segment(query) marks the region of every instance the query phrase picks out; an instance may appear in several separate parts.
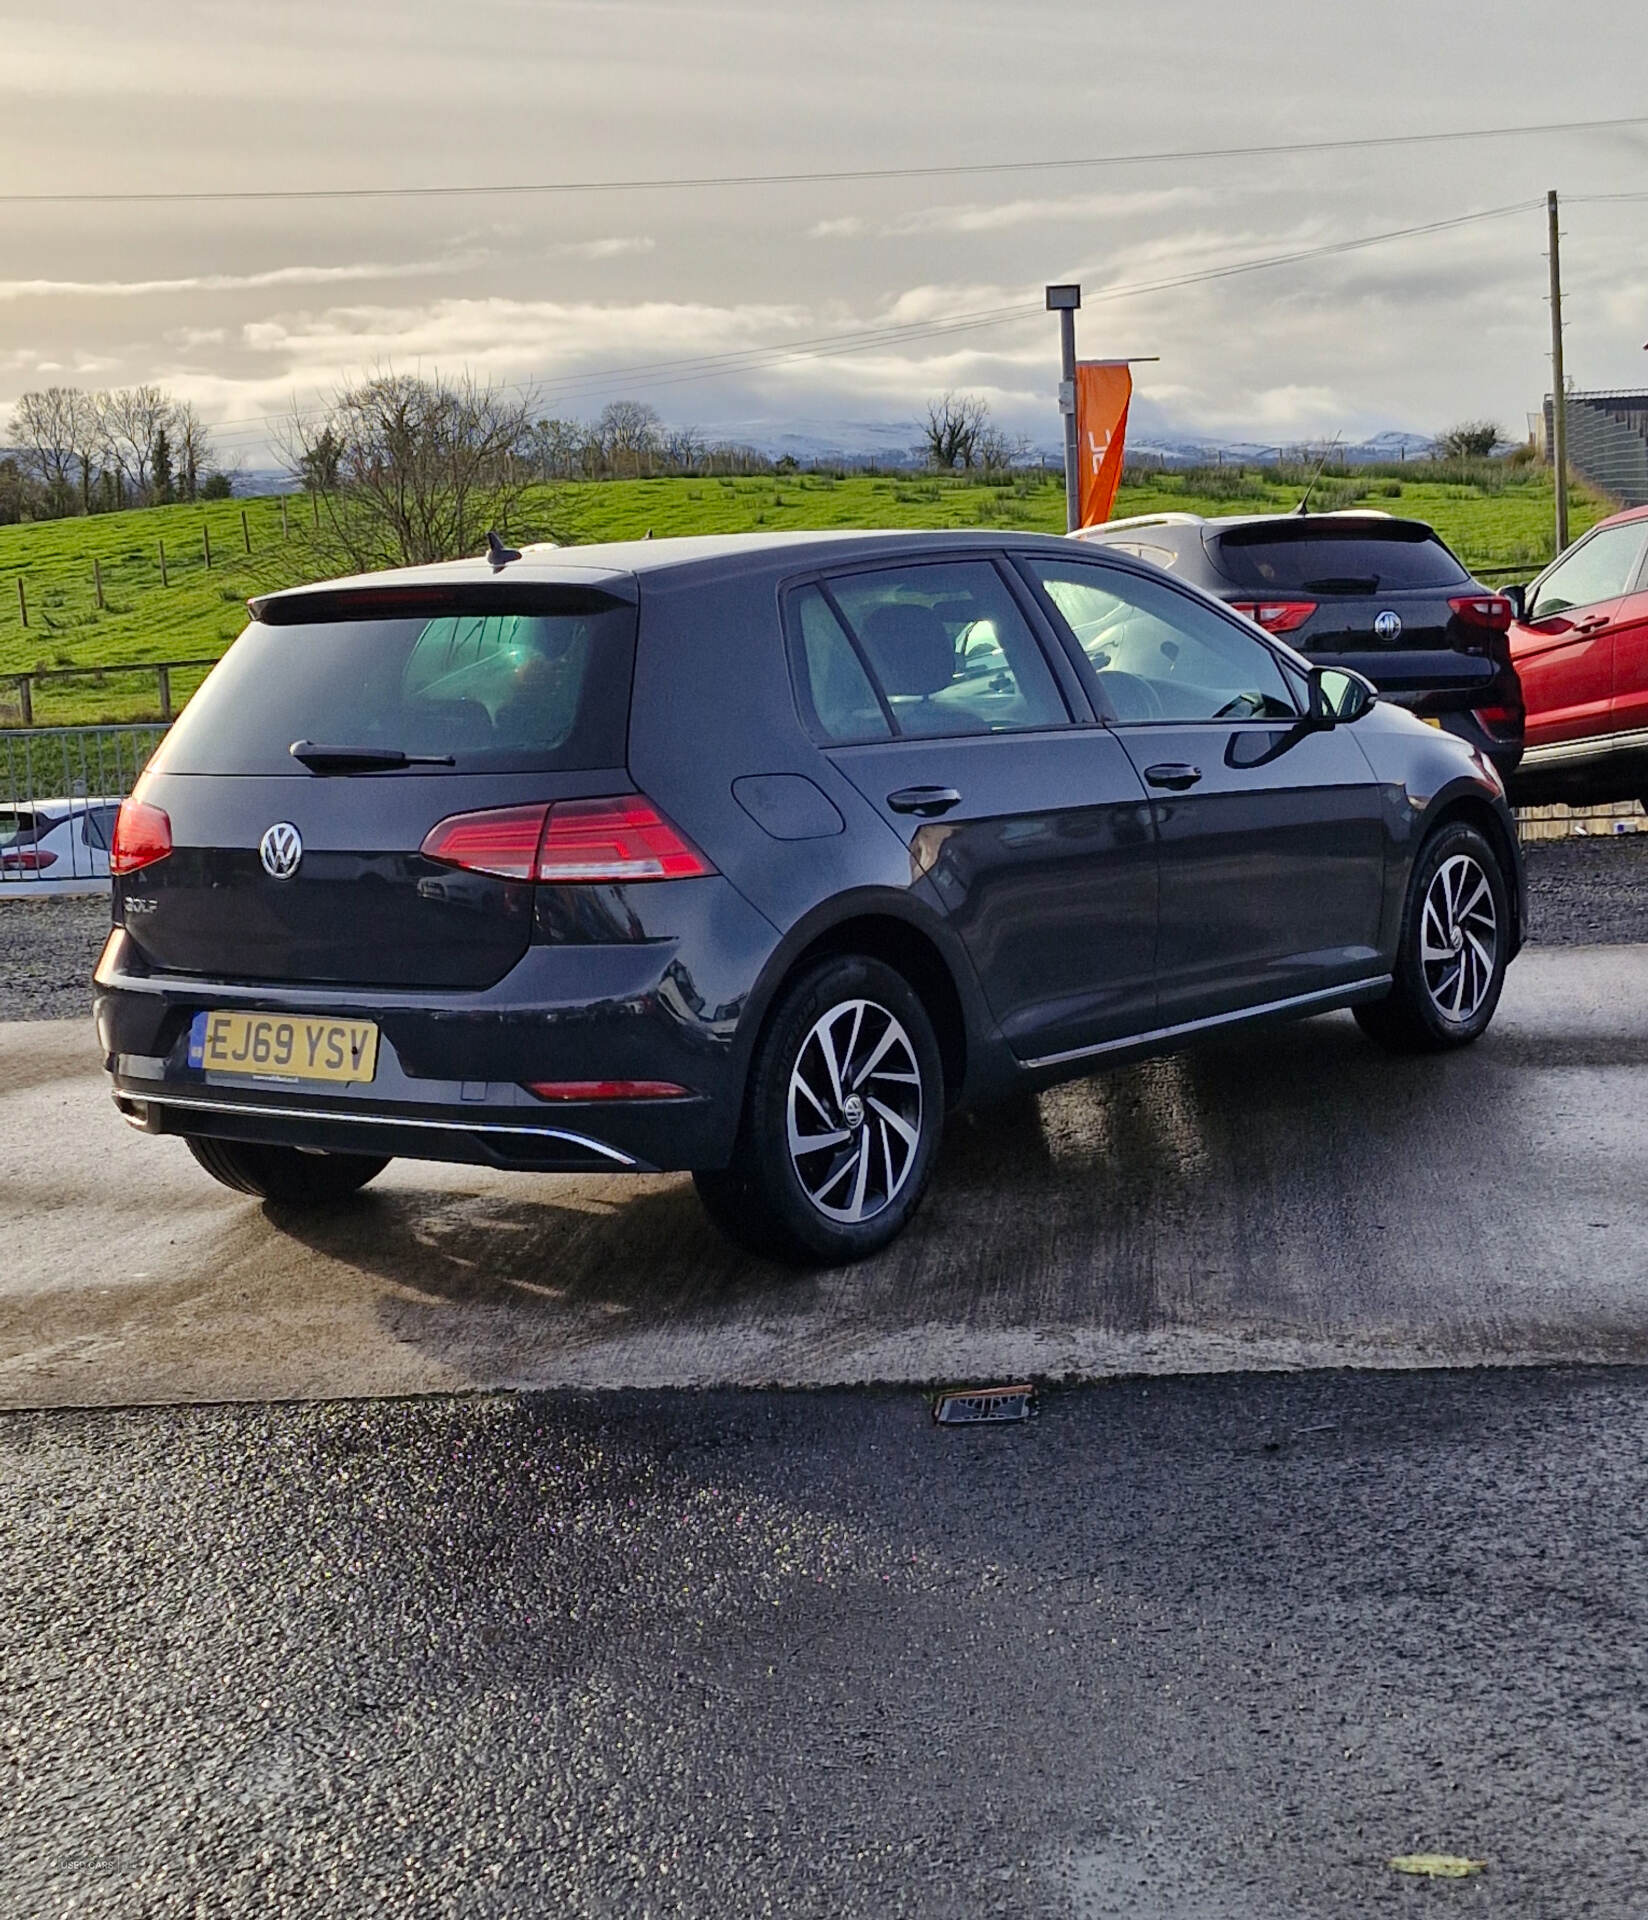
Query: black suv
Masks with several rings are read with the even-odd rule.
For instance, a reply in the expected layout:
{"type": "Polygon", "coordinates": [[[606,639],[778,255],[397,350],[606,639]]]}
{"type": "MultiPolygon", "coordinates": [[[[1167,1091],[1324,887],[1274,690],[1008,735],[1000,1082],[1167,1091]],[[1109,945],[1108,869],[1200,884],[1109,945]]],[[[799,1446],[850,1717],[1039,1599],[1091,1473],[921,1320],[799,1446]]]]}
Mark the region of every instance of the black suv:
{"type": "Polygon", "coordinates": [[[1141,557],[1232,605],[1309,658],[1353,669],[1372,680],[1382,694],[1487,753],[1505,779],[1516,769],[1523,751],[1524,703],[1508,640],[1515,610],[1512,601],[1475,581],[1433,529],[1423,522],[1360,510],[1337,513],[1204,517],[1184,512],[1147,516],[1083,530],[1079,539],[1141,557]]]}
{"type": "Polygon", "coordinates": [[[508,555],[270,595],[169,733],[115,823],[114,929],[96,970],[96,1018],[120,1110],[142,1130],[183,1135],[203,1168],[230,1186],[286,1204],[341,1197],[396,1155],[558,1171],[690,1169],[713,1216],[738,1239],[794,1259],[851,1259],[889,1240],[920,1200],[947,1112],[1244,1022],[1349,1007],[1390,1045],[1438,1048],[1468,1043],[1488,1025],[1524,921],[1515,832],[1492,768],[1460,743],[1374,701],[1364,680],[1308,664],[1215,601],[1130,558],[1053,538],[970,533],[689,539],[508,555]]]}

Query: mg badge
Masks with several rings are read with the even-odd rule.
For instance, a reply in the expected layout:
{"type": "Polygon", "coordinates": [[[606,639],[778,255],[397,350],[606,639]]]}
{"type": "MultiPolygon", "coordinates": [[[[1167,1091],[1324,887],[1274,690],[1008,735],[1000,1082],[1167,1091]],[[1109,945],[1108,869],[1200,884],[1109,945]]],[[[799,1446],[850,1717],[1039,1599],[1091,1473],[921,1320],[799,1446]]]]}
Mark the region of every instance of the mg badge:
{"type": "Polygon", "coordinates": [[[1378,614],[1374,622],[1373,630],[1377,638],[1385,642],[1392,642],[1400,637],[1402,630],[1402,622],[1400,617],[1395,611],[1387,610],[1378,614]]]}
{"type": "Polygon", "coordinates": [[[262,865],[271,877],[278,880],[290,879],[296,872],[302,859],[303,847],[300,834],[293,824],[281,821],[268,828],[260,841],[259,852],[262,865]]]}

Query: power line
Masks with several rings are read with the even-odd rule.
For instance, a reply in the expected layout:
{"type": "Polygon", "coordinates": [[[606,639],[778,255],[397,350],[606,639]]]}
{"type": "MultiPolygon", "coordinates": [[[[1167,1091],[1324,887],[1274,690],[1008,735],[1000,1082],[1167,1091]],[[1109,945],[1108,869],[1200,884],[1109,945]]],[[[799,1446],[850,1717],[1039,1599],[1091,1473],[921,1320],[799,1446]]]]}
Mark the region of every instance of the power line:
{"type": "MultiPolygon", "coordinates": [[[[692,357],[644,363],[565,376],[557,380],[504,383],[506,391],[571,401],[623,381],[640,387],[662,387],[763,370],[797,360],[821,360],[1021,321],[1041,312],[1041,302],[1026,302],[934,319],[883,326],[692,357]]],[[[1199,270],[1154,281],[1097,288],[1085,297],[1087,305],[1185,287],[1364,249],[1401,239],[1419,237],[1538,208],[1540,200],[1526,201],[1199,270]]],[[[219,434],[223,439],[256,426],[286,421],[291,415],[270,415],[234,423],[219,434]]],[[[300,418],[320,417],[325,408],[300,409],[300,418]]]]}
{"type": "Polygon", "coordinates": [[[456,198],[496,195],[565,195],[771,187],[1014,174],[1385,149],[1441,143],[1619,131],[1648,127],[1648,114],[1619,117],[1217,147],[1022,160],[969,162],[932,165],[664,177],[368,186],[28,192],[0,192],[0,205],[176,204],[456,198]]]}

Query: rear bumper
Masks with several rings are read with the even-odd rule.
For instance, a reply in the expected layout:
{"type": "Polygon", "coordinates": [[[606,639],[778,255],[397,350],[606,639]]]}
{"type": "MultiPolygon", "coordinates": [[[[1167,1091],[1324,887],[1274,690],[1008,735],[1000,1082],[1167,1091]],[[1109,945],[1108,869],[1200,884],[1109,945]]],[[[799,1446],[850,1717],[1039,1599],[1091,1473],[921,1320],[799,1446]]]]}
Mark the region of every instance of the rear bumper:
{"type": "Polygon", "coordinates": [[[742,1107],[743,1060],[738,1031],[749,989],[777,936],[730,888],[717,888],[688,936],[623,945],[534,945],[502,980],[482,992],[455,992],[271,986],[150,973],[122,929],[115,929],[95,975],[94,1013],[117,1104],[130,1122],[149,1132],[197,1134],[308,1148],[547,1170],[663,1170],[720,1168],[730,1157],[742,1107]],[[189,1064],[189,1030],[196,1013],[213,1009],[371,1018],[380,1030],[378,1070],[372,1084],[341,1087],[207,1073],[189,1064]],[[543,1102],[525,1088],[548,1081],[664,1081],[686,1088],[685,1098],[543,1102]]]}
{"type": "Polygon", "coordinates": [[[201,1135],[320,1151],[414,1158],[525,1170],[576,1172],[653,1172],[674,1161],[675,1151],[693,1129],[693,1119],[679,1110],[701,1102],[644,1103],[678,1109],[649,1128],[636,1113],[614,1114],[617,1103],[605,1103],[607,1112],[589,1115],[588,1126],[626,1137],[625,1147],[569,1121],[560,1125],[507,1110],[478,1114],[374,1110],[352,1103],[317,1104],[214,1089],[202,1091],[117,1073],[113,1098],[122,1116],[139,1131],[154,1134],[201,1135]],[[657,1158],[644,1157],[637,1148],[648,1131],[658,1133],[657,1158]]]}

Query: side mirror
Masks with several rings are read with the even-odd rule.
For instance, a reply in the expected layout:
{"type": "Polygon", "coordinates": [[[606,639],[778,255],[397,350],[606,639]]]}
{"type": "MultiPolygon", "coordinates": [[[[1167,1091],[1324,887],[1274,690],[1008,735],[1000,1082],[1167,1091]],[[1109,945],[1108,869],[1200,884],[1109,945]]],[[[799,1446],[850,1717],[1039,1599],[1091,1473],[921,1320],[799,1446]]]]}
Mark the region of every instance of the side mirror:
{"type": "Polygon", "coordinates": [[[1365,676],[1348,669],[1314,666],[1309,673],[1310,698],[1309,717],[1312,724],[1325,729],[1341,724],[1352,724],[1370,708],[1377,696],[1376,687],[1365,676]]]}
{"type": "Polygon", "coordinates": [[[1527,587],[1520,583],[1499,588],[1499,592],[1511,603],[1515,620],[1520,623],[1527,620],[1527,587]]]}

